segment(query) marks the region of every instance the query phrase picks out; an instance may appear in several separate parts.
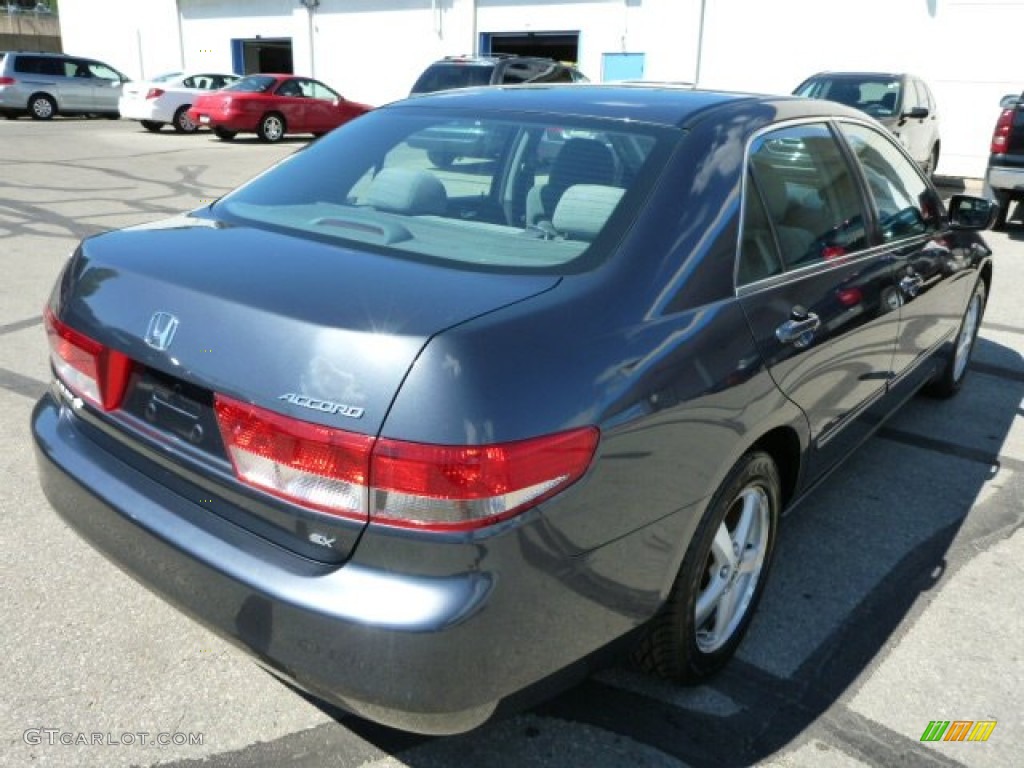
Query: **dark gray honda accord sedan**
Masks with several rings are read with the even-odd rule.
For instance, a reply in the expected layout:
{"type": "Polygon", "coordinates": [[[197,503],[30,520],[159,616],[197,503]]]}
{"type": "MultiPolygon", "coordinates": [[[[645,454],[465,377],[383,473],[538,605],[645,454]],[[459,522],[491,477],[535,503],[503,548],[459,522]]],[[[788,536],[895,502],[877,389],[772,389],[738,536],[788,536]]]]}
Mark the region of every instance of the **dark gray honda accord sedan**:
{"type": "Polygon", "coordinates": [[[652,672],[684,682],[700,681],[724,665],[743,637],[767,579],[781,516],[917,389],[952,396],[963,383],[992,278],[991,252],[976,232],[990,225],[996,206],[980,198],[955,196],[947,209],[927,178],[884,129],[862,113],[830,102],[640,86],[568,86],[471,89],[417,98],[369,112],[209,206],[174,219],[88,238],[69,259],[44,311],[55,381],[31,418],[45,493],[66,522],[125,571],[290,682],[365,718],[425,734],[461,732],[578,675],[622,640],[652,672]],[[495,155],[434,167],[417,137],[467,126],[490,133],[495,155]]]}

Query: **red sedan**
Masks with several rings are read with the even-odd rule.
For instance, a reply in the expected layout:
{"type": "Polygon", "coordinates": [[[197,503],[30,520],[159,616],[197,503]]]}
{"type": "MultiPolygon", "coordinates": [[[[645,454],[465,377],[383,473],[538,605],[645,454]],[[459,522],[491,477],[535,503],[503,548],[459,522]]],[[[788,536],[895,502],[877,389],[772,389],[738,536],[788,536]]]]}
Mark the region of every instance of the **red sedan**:
{"type": "Polygon", "coordinates": [[[231,140],[240,132],[255,132],[262,141],[277,142],[287,133],[309,133],[319,136],[372,109],[367,105],[347,100],[322,82],[310,78],[283,74],[259,74],[244,77],[226,88],[198,97],[188,112],[189,118],[197,125],[210,127],[221,140],[231,140]]]}

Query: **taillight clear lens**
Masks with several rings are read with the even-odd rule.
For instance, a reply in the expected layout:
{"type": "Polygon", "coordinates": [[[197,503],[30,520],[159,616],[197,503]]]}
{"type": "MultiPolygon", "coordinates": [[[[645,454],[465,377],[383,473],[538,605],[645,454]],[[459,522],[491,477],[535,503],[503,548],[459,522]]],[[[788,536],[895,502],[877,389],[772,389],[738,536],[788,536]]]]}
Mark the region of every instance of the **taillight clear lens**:
{"type": "Polygon", "coordinates": [[[481,527],[512,516],[541,502],[575,482],[587,471],[596,448],[599,434],[597,428],[583,428],[522,441],[482,446],[455,446],[427,445],[380,439],[374,449],[371,474],[373,492],[370,514],[373,521],[401,526],[441,530],[463,530],[481,527]]]}
{"type": "Polygon", "coordinates": [[[44,322],[50,346],[52,363],[58,377],[74,394],[107,411],[116,409],[120,404],[127,386],[132,366],[131,360],[123,354],[110,349],[61,322],[48,306],[44,311],[44,322]]]}
{"type": "Polygon", "coordinates": [[[166,92],[162,89],[158,88],[150,88],[147,93],[145,98],[148,100],[158,98],[166,92]]]}
{"type": "Polygon", "coordinates": [[[437,531],[466,530],[486,526],[532,507],[577,481],[589,468],[598,442],[599,430],[589,427],[522,441],[484,446],[428,445],[360,435],[293,419],[271,411],[217,394],[215,408],[223,439],[239,480],[297,504],[347,518],[365,520],[368,513],[374,523],[437,531]]]}
{"type": "Polygon", "coordinates": [[[217,395],[215,399],[215,409],[222,436],[237,476],[244,482],[298,504],[340,516],[366,520],[369,462],[373,438],[300,421],[255,406],[217,395]]]}
{"type": "Polygon", "coordinates": [[[1014,109],[1004,109],[999,116],[993,135],[990,148],[990,152],[994,154],[1004,153],[1007,147],[1010,133],[1012,129],[1014,109]]]}

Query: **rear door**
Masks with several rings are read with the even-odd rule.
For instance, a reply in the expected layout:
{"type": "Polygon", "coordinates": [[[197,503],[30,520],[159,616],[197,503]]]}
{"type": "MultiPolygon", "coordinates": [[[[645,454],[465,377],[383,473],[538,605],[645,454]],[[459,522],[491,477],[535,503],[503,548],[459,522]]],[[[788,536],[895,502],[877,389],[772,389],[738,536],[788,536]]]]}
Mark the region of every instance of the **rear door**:
{"type": "Polygon", "coordinates": [[[813,477],[832,465],[869,434],[892,372],[892,360],[898,332],[899,304],[893,261],[885,250],[869,247],[870,222],[861,185],[831,126],[825,122],[807,122],[764,132],[751,143],[746,172],[740,257],[737,269],[738,293],[752,332],[777,386],[805,412],[813,439],[809,470],[813,477]]]}

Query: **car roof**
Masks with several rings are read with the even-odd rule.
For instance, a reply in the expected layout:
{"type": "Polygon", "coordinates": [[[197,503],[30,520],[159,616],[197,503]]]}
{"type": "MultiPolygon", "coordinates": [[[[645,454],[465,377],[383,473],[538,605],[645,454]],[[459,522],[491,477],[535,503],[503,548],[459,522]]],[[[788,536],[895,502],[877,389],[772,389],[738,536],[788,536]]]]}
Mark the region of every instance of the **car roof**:
{"type": "Polygon", "coordinates": [[[772,110],[774,120],[807,116],[846,115],[860,119],[864,115],[857,110],[833,103],[782,95],[770,95],[704,90],[659,83],[602,84],[577,83],[573,84],[532,84],[505,86],[489,86],[442,91],[414,96],[390,105],[395,107],[464,109],[469,110],[551,113],[619,120],[639,121],[683,128],[711,111],[728,105],[767,106],[772,110]]]}

